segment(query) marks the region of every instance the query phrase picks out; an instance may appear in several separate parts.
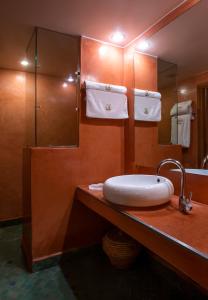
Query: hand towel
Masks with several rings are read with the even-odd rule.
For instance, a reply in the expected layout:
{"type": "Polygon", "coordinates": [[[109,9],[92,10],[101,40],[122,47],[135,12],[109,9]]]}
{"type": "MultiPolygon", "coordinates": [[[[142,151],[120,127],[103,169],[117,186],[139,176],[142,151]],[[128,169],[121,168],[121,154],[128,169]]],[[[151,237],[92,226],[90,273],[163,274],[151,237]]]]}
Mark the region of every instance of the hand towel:
{"type": "Polygon", "coordinates": [[[161,94],[157,92],[147,91],[142,90],[134,89],[134,118],[135,120],[146,121],[155,121],[157,122],[161,120],[161,104],[160,97],[161,99],[161,94]]]}
{"type": "Polygon", "coordinates": [[[190,146],[190,142],[191,124],[191,115],[189,114],[185,114],[187,115],[182,115],[178,116],[178,144],[179,144],[183,147],[189,148],[190,146]]]}
{"type": "Polygon", "coordinates": [[[171,140],[172,144],[178,144],[182,146],[182,147],[189,148],[190,146],[191,127],[191,114],[184,114],[186,115],[174,116],[171,119],[171,140]]]}
{"type": "Polygon", "coordinates": [[[117,119],[127,119],[128,117],[127,96],[123,93],[126,91],[126,87],[111,85],[109,90],[108,85],[100,83],[86,81],[86,113],[87,117],[94,118],[117,119]]]}
{"type": "Polygon", "coordinates": [[[175,145],[178,144],[178,116],[172,116],[171,119],[171,144],[175,145]]]}
{"type": "Polygon", "coordinates": [[[112,92],[121,93],[125,94],[127,92],[127,88],[124,86],[114,85],[101,83],[87,80],[85,80],[85,83],[86,89],[90,89],[104,91],[112,92]]]}
{"type": "Polygon", "coordinates": [[[148,96],[152,98],[156,98],[161,99],[161,94],[159,92],[144,90],[138,89],[134,89],[134,95],[137,96],[144,96],[142,97],[148,96]]]}

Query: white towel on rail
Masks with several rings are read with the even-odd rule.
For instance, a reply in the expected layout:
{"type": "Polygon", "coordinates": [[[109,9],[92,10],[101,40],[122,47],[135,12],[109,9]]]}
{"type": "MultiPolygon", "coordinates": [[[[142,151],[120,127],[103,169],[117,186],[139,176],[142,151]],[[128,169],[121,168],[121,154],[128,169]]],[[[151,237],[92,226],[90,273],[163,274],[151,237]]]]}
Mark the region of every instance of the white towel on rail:
{"type": "Polygon", "coordinates": [[[191,114],[186,114],[184,115],[179,115],[178,118],[178,144],[179,144],[183,147],[189,148],[190,147],[190,143],[191,127],[191,114]]]}
{"type": "Polygon", "coordinates": [[[191,114],[192,112],[192,100],[189,100],[185,101],[177,103],[174,104],[170,112],[171,117],[172,116],[176,115],[180,115],[191,114]]]}
{"type": "Polygon", "coordinates": [[[190,147],[191,127],[191,114],[184,114],[186,115],[172,116],[171,119],[171,143],[174,144],[178,144],[182,146],[183,147],[188,148],[190,147]]]}
{"type": "Polygon", "coordinates": [[[127,119],[128,117],[127,96],[125,95],[126,87],[113,85],[110,85],[88,81],[86,81],[86,113],[87,117],[93,118],[116,119],[127,119]]]}
{"type": "Polygon", "coordinates": [[[178,116],[176,115],[175,117],[175,115],[171,117],[171,144],[175,145],[178,144],[178,116]]]}

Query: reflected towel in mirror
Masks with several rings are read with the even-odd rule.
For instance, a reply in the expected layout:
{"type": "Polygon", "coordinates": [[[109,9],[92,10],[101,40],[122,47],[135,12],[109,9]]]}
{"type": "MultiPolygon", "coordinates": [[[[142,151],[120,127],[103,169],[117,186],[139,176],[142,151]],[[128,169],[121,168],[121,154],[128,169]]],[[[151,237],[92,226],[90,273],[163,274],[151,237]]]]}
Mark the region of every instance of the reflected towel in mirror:
{"type": "Polygon", "coordinates": [[[147,91],[138,89],[134,89],[134,118],[135,120],[146,121],[157,121],[155,122],[161,121],[161,94],[157,92],[151,91],[147,91]]]}

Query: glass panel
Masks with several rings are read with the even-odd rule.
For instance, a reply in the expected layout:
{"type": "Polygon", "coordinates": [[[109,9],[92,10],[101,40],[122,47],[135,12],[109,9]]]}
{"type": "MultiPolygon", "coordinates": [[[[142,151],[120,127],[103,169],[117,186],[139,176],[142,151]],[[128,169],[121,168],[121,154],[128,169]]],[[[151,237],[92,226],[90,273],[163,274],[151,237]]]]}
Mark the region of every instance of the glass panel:
{"type": "Polygon", "coordinates": [[[80,41],[79,37],[70,36],[52,31],[38,28],[37,37],[37,51],[38,57],[37,72],[36,107],[36,124],[37,146],[72,146],[78,144],[78,113],[77,92],[79,88],[79,75],[76,74],[79,72],[79,65],[80,41]]]}
{"type": "Polygon", "coordinates": [[[36,85],[36,31],[35,29],[30,39],[26,49],[26,58],[29,64],[27,68],[27,72],[25,72],[26,80],[25,90],[26,92],[25,112],[26,124],[26,130],[25,145],[28,146],[35,146],[36,144],[36,139],[35,132],[36,134],[35,125],[35,117],[36,85]]]}

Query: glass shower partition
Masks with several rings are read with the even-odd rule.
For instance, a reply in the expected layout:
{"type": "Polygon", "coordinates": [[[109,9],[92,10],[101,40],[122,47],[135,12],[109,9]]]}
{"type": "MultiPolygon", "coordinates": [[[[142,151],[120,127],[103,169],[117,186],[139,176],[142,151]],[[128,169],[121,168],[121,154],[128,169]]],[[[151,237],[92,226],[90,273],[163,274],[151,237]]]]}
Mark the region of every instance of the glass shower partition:
{"type": "Polygon", "coordinates": [[[27,131],[26,146],[51,147],[70,147],[78,145],[78,106],[80,86],[80,68],[79,64],[80,56],[80,37],[68,35],[41,28],[36,28],[29,42],[26,53],[29,64],[26,80],[26,96],[27,102],[26,107],[27,131]]]}

